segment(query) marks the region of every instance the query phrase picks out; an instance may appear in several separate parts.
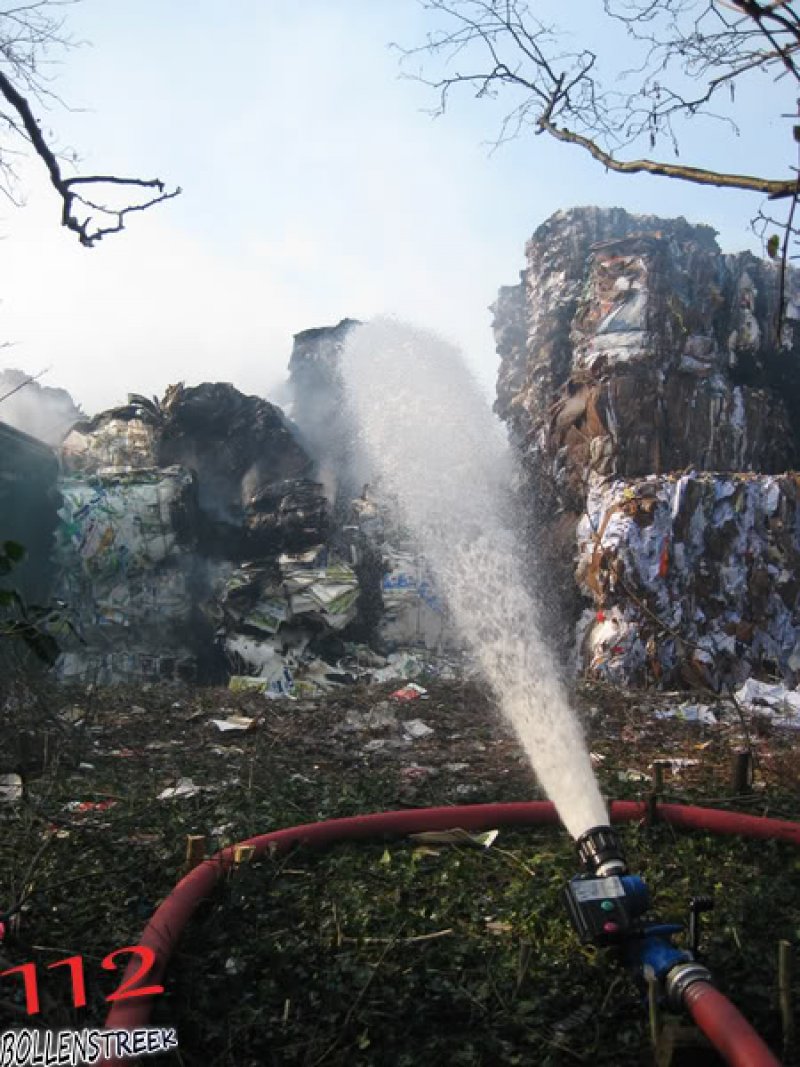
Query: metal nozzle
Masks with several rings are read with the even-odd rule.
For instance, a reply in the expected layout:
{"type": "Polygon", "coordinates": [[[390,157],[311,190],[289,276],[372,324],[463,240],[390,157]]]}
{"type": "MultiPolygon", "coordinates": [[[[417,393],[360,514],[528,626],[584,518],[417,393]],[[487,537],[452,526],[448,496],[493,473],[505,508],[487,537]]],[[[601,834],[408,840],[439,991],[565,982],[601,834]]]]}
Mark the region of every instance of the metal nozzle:
{"type": "Polygon", "coordinates": [[[627,866],[620,842],[616,833],[610,826],[598,826],[588,830],[578,838],[576,844],[579,858],[584,869],[592,875],[601,876],[616,874],[624,874],[627,870],[627,866]]]}

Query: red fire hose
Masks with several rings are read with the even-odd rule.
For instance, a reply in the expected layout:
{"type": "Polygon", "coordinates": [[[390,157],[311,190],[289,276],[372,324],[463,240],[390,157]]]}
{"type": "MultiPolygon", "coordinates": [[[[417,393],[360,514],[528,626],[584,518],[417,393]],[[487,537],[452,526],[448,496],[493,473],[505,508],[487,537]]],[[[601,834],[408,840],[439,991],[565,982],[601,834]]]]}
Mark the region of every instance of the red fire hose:
{"type": "MultiPolygon", "coordinates": [[[[229,847],[195,867],[179,883],[153,914],[137,943],[154,951],[156,960],[147,977],[148,983],[160,983],[171,955],[192,913],[234,863],[235,848],[253,845],[256,857],[265,851],[280,854],[297,845],[320,848],[339,842],[365,840],[427,831],[460,828],[469,831],[547,824],[561,824],[553,803],[541,801],[417,809],[356,816],[297,826],[254,837],[229,847]]],[[[705,983],[691,984],[687,993],[702,984],[690,1007],[700,1027],[732,1067],[774,1067],[778,1062],[751,1027],[724,996],[705,983]]],[[[680,827],[702,829],[717,834],[779,840],[800,846],[800,823],[746,815],[714,809],[659,803],[655,811],[657,819],[680,827]]],[[[115,1002],[106,1021],[106,1030],[130,1030],[146,1026],[153,1004],[152,995],[115,1002]]],[[[614,801],[610,807],[611,822],[625,822],[645,819],[649,813],[646,802],[614,801]]],[[[130,1067],[130,1062],[113,1058],[101,1061],[106,1067],[130,1067]]],[[[134,959],[126,971],[123,981],[134,979],[140,961],[134,959]]]]}
{"type": "Polygon", "coordinates": [[[735,1067],[780,1067],[780,1063],[756,1032],[726,997],[708,982],[698,981],[689,985],[683,997],[683,1004],[692,1016],[697,1025],[727,1062],[735,1067]]]}

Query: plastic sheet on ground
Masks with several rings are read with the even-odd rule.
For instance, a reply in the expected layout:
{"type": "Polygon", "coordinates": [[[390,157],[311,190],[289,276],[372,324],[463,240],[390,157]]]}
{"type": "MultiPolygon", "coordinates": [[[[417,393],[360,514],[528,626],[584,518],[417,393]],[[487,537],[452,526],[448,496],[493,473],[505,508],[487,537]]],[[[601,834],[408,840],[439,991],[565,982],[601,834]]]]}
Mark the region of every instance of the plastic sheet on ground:
{"type": "Polygon", "coordinates": [[[427,696],[427,690],[413,682],[395,691],[391,695],[392,699],[405,702],[416,700],[427,696]]]}
{"type": "Polygon", "coordinates": [[[424,739],[433,735],[435,731],[421,719],[404,720],[401,725],[405,734],[413,740],[419,740],[424,739]]]}

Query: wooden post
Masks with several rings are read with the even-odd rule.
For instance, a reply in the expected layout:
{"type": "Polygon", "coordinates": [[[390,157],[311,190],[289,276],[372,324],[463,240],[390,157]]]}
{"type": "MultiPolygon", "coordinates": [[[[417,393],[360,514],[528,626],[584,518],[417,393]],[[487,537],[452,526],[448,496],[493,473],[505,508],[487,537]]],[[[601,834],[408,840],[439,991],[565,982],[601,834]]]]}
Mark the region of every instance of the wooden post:
{"type": "Polygon", "coordinates": [[[185,867],[187,872],[191,870],[198,865],[205,859],[206,851],[206,841],[204,835],[187,835],[186,842],[186,850],[185,867]]]}
{"type": "Polygon", "coordinates": [[[660,1009],[658,1001],[659,991],[658,981],[653,973],[647,973],[648,1003],[650,1035],[653,1048],[657,1053],[661,1031],[661,1018],[660,1009]]]}
{"type": "Polygon", "coordinates": [[[256,850],[254,845],[237,845],[234,850],[234,864],[237,865],[248,863],[253,859],[256,850]]]}
{"type": "Polygon", "coordinates": [[[748,750],[741,750],[734,753],[734,759],[732,779],[732,790],[735,795],[739,795],[747,793],[751,791],[753,775],[753,766],[752,753],[748,750]]]}
{"type": "Polygon", "coordinates": [[[653,769],[654,773],[652,789],[647,798],[646,818],[645,819],[647,825],[651,826],[657,821],[657,806],[659,798],[663,792],[665,767],[668,765],[668,761],[660,760],[653,761],[653,769]]]}
{"type": "Polygon", "coordinates": [[[794,1040],[794,1020],[792,998],[793,946],[789,941],[781,940],[778,946],[778,988],[783,1038],[783,1052],[784,1058],[788,1059],[794,1040]]]}

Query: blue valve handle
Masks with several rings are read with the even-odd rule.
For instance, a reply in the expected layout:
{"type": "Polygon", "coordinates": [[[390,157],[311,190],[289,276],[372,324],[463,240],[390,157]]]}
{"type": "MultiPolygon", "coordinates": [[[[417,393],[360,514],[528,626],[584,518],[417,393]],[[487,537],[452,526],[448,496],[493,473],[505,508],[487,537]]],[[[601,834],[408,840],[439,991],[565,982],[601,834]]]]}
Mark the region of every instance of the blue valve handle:
{"type": "Polygon", "coordinates": [[[671,969],[680,963],[693,961],[692,954],[673,945],[670,938],[673,934],[680,932],[682,928],[673,924],[654,924],[645,928],[642,936],[629,939],[625,945],[626,962],[631,967],[639,971],[644,976],[648,969],[656,979],[663,979],[671,969]]]}

